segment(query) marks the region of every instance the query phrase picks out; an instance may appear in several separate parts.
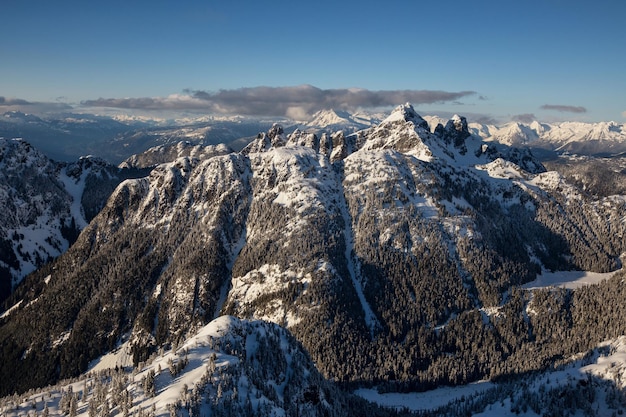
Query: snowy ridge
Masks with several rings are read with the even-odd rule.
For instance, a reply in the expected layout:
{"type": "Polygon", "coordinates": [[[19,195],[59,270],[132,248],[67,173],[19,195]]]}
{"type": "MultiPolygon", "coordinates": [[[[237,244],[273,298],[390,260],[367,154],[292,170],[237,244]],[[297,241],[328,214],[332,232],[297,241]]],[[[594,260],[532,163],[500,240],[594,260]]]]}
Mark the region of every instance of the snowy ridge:
{"type": "Polygon", "coordinates": [[[272,324],[256,321],[244,321],[228,316],[222,316],[205,326],[178,347],[151,359],[149,363],[134,370],[108,371],[102,367],[83,376],[78,381],[44,389],[36,394],[25,397],[16,402],[12,399],[0,400],[0,414],[6,417],[28,416],[34,409],[41,414],[45,408],[51,417],[68,413],[75,416],[86,416],[106,410],[114,414],[139,414],[154,416],[170,416],[172,412],[194,415],[214,415],[227,409],[235,415],[323,415],[327,413],[347,413],[342,402],[342,394],[323,380],[302,348],[286,331],[272,324]]]}
{"type": "Polygon", "coordinates": [[[155,166],[164,163],[170,162],[185,156],[195,159],[202,160],[219,155],[225,155],[233,151],[225,144],[211,145],[206,146],[193,143],[189,141],[182,141],[177,143],[169,145],[161,145],[153,147],[139,154],[132,155],[119,165],[120,168],[143,168],[155,166]]]}
{"type": "MultiPolygon", "coordinates": [[[[333,412],[337,415],[348,415],[355,412],[341,404],[346,395],[322,379],[306,354],[287,332],[269,323],[245,321],[225,316],[211,322],[175,349],[163,352],[136,369],[106,370],[93,371],[74,380],[25,394],[0,399],[0,414],[7,417],[26,417],[35,412],[39,414],[87,416],[105,410],[112,414],[140,414],[158,417],[172,414],[211,415],[228,409],[236,415],[326,415],[333,412]]],[[[556,369],[523,377],[513,383],[484,381],[458,387],[443,387],[419,393],[379,392],[376,388],[356,389],[355,394],[385,408],[456,415],[491,416],[540,416],[552,408],[581,413],[591,406],[591,415],[611,415],[625,409],[626,401],[623,391],[626,374],[626,335],[601,344],[590,352],[572,357],[556,369]],[[584,396],[584,400],[562,403],[563,396],[584,396]]]]}
{"type": "Polygon", "coordinates": [[[69,243],[62,230],[70,225],[73,219],[70,204],[72,198],[60,183],[60,167],[24,141],[0,139],[0,227],[0,239],[8,244],[11,250],[0,258],[0,266],[8,269],[12,278],[9,287],[18,283],[26,275],[67,250],[69,243]]]}

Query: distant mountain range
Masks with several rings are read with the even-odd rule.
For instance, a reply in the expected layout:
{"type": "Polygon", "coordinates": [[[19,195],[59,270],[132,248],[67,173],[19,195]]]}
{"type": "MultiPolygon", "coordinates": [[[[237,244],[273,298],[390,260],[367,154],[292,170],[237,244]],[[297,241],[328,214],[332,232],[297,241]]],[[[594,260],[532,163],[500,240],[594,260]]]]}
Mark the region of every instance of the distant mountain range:
{"type": "Polygon", "coordinates": [[[542,124],[535,121],[528,125],[514,122],[501,126],[470,124],[470,131],[484,139],[512,146],[522,146],[564,153],[593,156],[617,156],[626,152],[626,125],[613,122],[587,123],[575,122],[567,122],[552,124],[542,124]]]}
{"type": "MultiPolygon", "coordinates": [[[[200,116],[168,120],[121,116],[102,116],[87,114],[62,114],[43,117],[16,112],[7,112],[0,116],[0,137],[24,139],[53,159],[60,161],[72,161],[82,156],[92,154],[116,164],[133,155],[139,154],[152,147],[186,141],[196,144],[211,145],[224,144],[236,151],[240,150],[251,141],[258,132],[267,131],[276,120],[259,119],[239,116],[226,117],[200,116]]],[[[593,156],[608,156],[623,155],[626,151],[626,126],[613,122],[588,123],[576,122],[566,122],[549,124],[536,121],[528,124],[512,122],[501,125],[480,124],[469,121],[469,132],[483,139],[509,145],[534,149],[540,158],[552,158],[556,152],[593,156]]],[[[352,113],[335,110],[325,110],[315,113],[309,121],[279,120],[285,131],[289,133],[296,129],[318,133],[330,133],[341,130],[348,134],[377,125],[387,114],[352,113]]],[[[424,116],[432,129],[447,121],[435,116],[424,116]]]]}
{"type": "Polygon", "coordinates": [[[10,139],[21,138],[28,142],[52,159],[65,162],[71,162],[84,155],[95,155],[114,164],[118,164],[129,157],[142,152],[152,147],[186,141],[196,144],[211,145],[225,144],[238,151],[244,146],[260,131],[266,130],[275,122],[239,117],[199,117],[195,119],[165,120],[153,120],[138,118],[101,116],[86,114],[65,114],[43,117],[16,112],[7,112],[0,116],[0,138],[10,139]]]}

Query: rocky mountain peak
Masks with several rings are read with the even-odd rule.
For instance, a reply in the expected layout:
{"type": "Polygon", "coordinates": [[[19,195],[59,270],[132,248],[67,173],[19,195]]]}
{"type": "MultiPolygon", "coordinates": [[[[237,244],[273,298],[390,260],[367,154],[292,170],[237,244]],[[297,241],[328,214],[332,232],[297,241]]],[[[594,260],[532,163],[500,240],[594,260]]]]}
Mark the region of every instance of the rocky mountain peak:
{"type": "Polygon", "coordinates": [[[27,142],[21,139],[8,139],[0,138],[0,164],[10,170],[15,171],[20,171],[27,167],[37,167],[41,168],[45,166],[49,165],[50,161],[38,150],[33,147],[27,142]]]}
{"type": "Polygon", "coordinates": [[[284,134],[284,129],[282,125],[277,123],[274,123],[270,129],[268,131],[268,135],[270,139],[274,139],[276,136],[284,134]]]}
{"type": "Polygon", "coordinates": [[[321,110],[317,112],[313,115],[312,120],[308,124],[315,126],[323,126],[336,125],[349,122],[351,116],[348,112],[331,109],[329,110],[321,110]]]}
{"type": "Polygon", "coordinates": [[[284,137],[284,130],[283,126],[275,122],[268,131],[267,133],[259,133],[256,138],[245,147],[241,152],[245,155],[257,152],[263,152],[268,150],[272,147],[278,147],[283,146],[287,143],[284,137]]]}
{"type": "Polygon", "coordinates": [[[294,132],[289,135],[286,144],[294,146],[303,146],[311,148],[318,152],[320,151],[320,140],[316,134],[309,132],[302,131],[297,128],[294,132]]]}
{"type": "Polygon", "coordinates": [[[397,106],[385,120],[380,124],[386,124],[396,122],[398,121],[411,122],[416,126],[427,130],[429,129],[428,122],[421,117],[415,110],[411,104],[407,102],[407,103],[397,106]]]}
{"type": "Polygon", "coordinates": [[[457,148],[465,152],[467,151],[465,144],[465,140],[471,135],[468,129],[468,126],[466,118],[455,114],[446,124],[445,127],[439,123],[435,129],[434,133],[440,136],[448,144],[453,144],[457,148]]]}
{"type": "Polygon", "coordinates": [[[74,178],[75,180],[79,179],[84,171],[92,169],[98,171],[105,169],[110,168],[110,166],[104,159],[90,155],[82,157],[76,162],[68,164],[66,171],[67,175],[74,178]]]}

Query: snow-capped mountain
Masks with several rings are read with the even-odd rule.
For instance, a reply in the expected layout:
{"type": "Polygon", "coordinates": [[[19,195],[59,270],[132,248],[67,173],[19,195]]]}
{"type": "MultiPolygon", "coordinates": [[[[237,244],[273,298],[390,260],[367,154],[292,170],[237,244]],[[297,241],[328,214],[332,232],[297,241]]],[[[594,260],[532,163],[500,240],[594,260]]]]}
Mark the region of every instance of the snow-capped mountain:
{"type": "Polygon", "coordinates": [[[341,130],[347,133],[352,133],[356,131],[364,129],[380,123],[381,119],[378,115],[370,115],[362,113],[350,113],[346,111],[334,110],[323,110],[319,111],[313,115],[311,120],[302,127],[307,130],[333,132],[341,130]]]}
{"type": "Polygon", "coordinates": [[[541,133],[545,131],[542,125],[536,124],[535,128],[516,122],[512,122],[501,127],[497,127],[488,125],[481,125],[471,124],[470,127],[473,132],[485,139],[489,139],[510,146],[521,146],[533,144],[540,138],[541,133]]]}
{"type": "Polygon", "coordinates": [[[69,247],[72,234],[76,234],[76,225],[84,221],[84,217],[75,218],[72,209],[73,198],[65,188],[61,180],[61,168],[24,141],[0,139],[0,214],[0,239],[2,246],[0,264],[1,300],[5,299],[14,285],[26,275],[62,253],[69,247]]]}
{"type": "MultiPolygon", "coordinates": [[[[125,115],[59,114],[43,117],[17,112],[8,112],[0,115],[0,138],[23,138],[49,157],[61,161],[71,161],[90,153],[116,164],[134,155],[156,146],[175,144],[180,141],[188,141],[195,144],[212,145],[224,144],[237,151],[246,146],[258,132],[268,130],[276,120],[270,120],[238,116],[192,115],[175,119],[159,119],[125,115]]],[[[514,122],[496,126],[487,124],[469,123],[469,131],[485,140],[498,142],[511,146],[521,146],[543,151],[555,151],[586,155],[616,155],[626,153],[626,130],[623,124],[612,122],[591,123],[567,122],[549,124],[534,121],[529,124],[514,122]]],[[[354,113],[338,110],[320,110],[309,121],[279,120],[287,133],[295,129],[328,135],[340,131],[347,135],[379,124],[388,115],[359,112],[354,113]]],[[[432,131],[439,124],[445,125],[448,121],[438,116],[424,116],[432,131]]]]}
{"type": "MultiPolygon", "coordinates": [[[[160,350],[185,341],[223,313],[246,319],[264,319],[285,327],[303,344],[323,376],[344,382],[394,385],[406,390],[499,377],[542,369],[561,357],[584,351],[621,321],[589,329],[580,312],[580,299],[540,294],[532,310],[546,313],[534,315],[525,310],[530,302],[517,286],[533,280],[540,271],[576,268],[604,272],[619,269],[626,230],[623,195],[592,200],[555,172],[549,172],[529,151],[483,141],[470,132],[466,118],[459,116],[433,127],[408,104],[397,107],[381,124],[353,133],[315,134],[299,130],[289,133],[276,124],[238,153],[199,153],[156,166],[148,176],[121,182],[94,220],[85,227],[74,245],[53,263],[30,276],[32,286],[13,295],[0,325],[0,348],[7,352],[0,366],[0,379],[10,381],[2,393],[30,388],[87,371],[90,361],[126,342],[136,365],[160,350]],[[556,343],[546,331],[558,325],[568,337],[556,343]],[[569,315],[562,323],[548,319],[557,306],[569,315]],[[21,375],[18,380],[3,379],[8,375],[21,375]]],[[[617,280],[611,294],[621,294],[617,280]]]]}
{"type": "MultiPolygon", "coordinates": [[[[87,154],[93,154],[112,163],[119,163],[135,154],[139,154],[152,147],[175,144],[181,141],[188,141],[195,144],[216,145],[224,144],[239,151],[260,131],[267,130],[274,122],[261,119],[241,117],[196,116],[171,120],[160,120],[118,115],[107,116],[88,114],[59,114],[43,117],[17,112],[8,112],[0,115],[0,136],[7,139],[18,138],[24,139],[50,158],[59,161],[73,161],[87,154]]],[[[284,120],[286,126],[290,125],[290,121],[284,120]]]]}
{"type": "Polygon", "coordinates": [[[565,122],[549,124],[535,121],[529,124],[513,122],[499,126],[470,123],[470,131],[474,134],[479,136],[485,140],[493,141],[512,146],[522,146],[583,155],[600,155],[607,156],[620,154],[626,151],[626,125],[609,122],[590,123],[576,122],[565,122]]]}
{"type": "Polygon", "coordinates": [[[223,145],[236,150],[240,150],[245,146],[261,131],[269,129],[273,123],[263,120],[243,118],[211,118],[207,121],[191,121],[186,125],[177,124],[168,126],[162,126],[131,130],[119,134],[100,145],[105,154],[98,154],[108,160],[116,162],[125,160],[133,155],[142,153],[148,149],[160,146],[174,145],[180,142],[189,142],[195,145],[209,145],[218,146],[223,145]]]}
{"type": "Polygon", "coordinates": [[[2,248],[0,254],[0,300],[5,300],[12,288],[28,274],[65,252],[75,240],[80,230],[101,210],[109,195],[122,179],[145,174],[135,169],[121,170],[96,157],[84,157],[73,163],[56,163],[24,140],[9,140],[0,138],[0,240],[2,248]]]}

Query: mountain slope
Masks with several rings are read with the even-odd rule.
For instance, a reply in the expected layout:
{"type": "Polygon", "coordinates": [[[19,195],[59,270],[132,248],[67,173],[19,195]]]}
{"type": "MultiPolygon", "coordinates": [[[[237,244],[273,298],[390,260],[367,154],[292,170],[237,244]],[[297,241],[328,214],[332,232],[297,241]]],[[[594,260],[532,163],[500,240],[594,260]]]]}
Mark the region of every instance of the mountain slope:
{"type": "Polygon", "coordinates": [[[71,197],[67,192],[59,179],[60,167],[25,142],[0,139],[0,192],[3,196],[0,200],[0,211],[2,218],[0,229],[0,279],[1,285],[0,300],[6,298],[14,285],[25,275],[68,249],[71,234],[76,233],[73,226],[76,221],[72,215],[70,203],[71,197]]]}
{"type": "MultiPolygon", "coordinates": [[[[7,352],[0,376],[23,375],[8,391],[46,383],[85,371],[90,360],[127,341],[137,364],[159,348],[180,342],[220,314],[271,320],[288,328],[309,352],[323,375],[340,381],[365,383],[392,382],[423,388],[433,384],[466,382],[519,368],[517,352],[522,343],[534,344],[527,322],[511,320],[501,327],[488,325],[482,314],[511,301],[515,286],[531,281],[540,270],[577,268],[600,271],[616,270],[625,247],[622,237],[626,229],[623,200],[616,198],[590,200],[556,174],[546,170],[528,151],[485,143],[470,134],[465,118],[457,116],[433,129],[408,105],[400,106],[379,125],[351,134],[316,135],[298,130],[287,136],[279,125],[254,139],[242,152],[193,158],[186,156],[154,168],[148,177],[123,182],[65,255],[30,278],[31,290],[11,299],[16,307],[0,324],[0,347],[7,352]]],[[[546,366],[539,359],[520,366],[527,371],[546,366]]]]}
{"type": "Polygon", "coordinates": [[[84,157],[73,163],[59,163],[51,160],[25,141],[0,139],[0,192],[3,197],[0,202],[0,301],[4,300],[15,286],[28,274],[65,252],[76,239],[81,229],[101,210],[110,194],[124,178],[145,175],[146,171],[134,168],[119,169],[96,157],[84,157]]]}
{"type": "Polygon", "coordinates": [[[13,403],[10,398],[0,402],[0,412],[4,416],[26,416],[34,409],[43,412],[44,408],[52,415],[66,414],[84,416],[105,412],[126,415],[136,413],[155,416],[180,415],[219,415],[224,412],[230,415],[341,416],[350,414],[389,415],[365,401],[340,391],[331,383],[323,379],[302,347],[288,332],[276,325],[257,321],[242,321],[233,317],[223,316],[203,327],[178,347],[150,359],[148,363],[130,373],[126,370],[102,370],[81,376],[78,381],[43,390],[25,400],[22,405],[13,403]]]}

